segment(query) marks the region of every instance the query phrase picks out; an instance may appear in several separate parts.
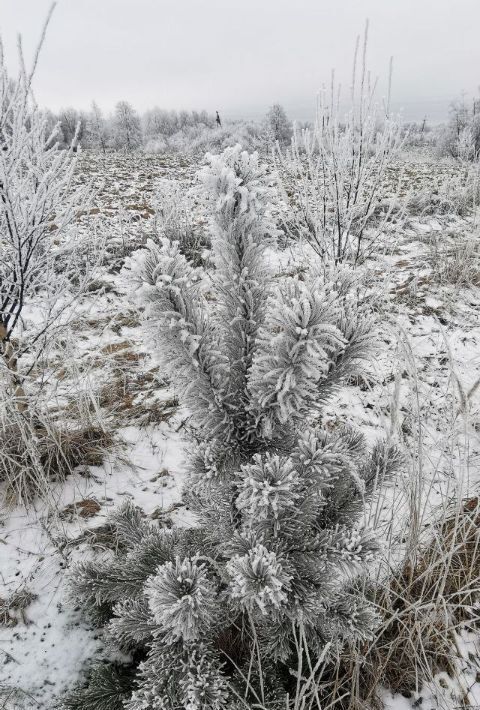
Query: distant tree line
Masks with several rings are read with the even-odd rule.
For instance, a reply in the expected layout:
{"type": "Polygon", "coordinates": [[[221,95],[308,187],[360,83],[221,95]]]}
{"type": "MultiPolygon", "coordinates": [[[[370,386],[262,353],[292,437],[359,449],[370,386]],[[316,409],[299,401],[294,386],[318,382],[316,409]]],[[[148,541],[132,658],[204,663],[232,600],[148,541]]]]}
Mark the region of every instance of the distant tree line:
{"type": "MultiPolygon", "coordinates": [[[[183,133],[197,137],[203,130],[219,132],[229,130],[217,122],[216,115],[204,111],[184,111],[166,110],[156,107],[139,114],[128,101],[119,101],[111,115],[104,115],[97,103],[93,102],[90,111],[83,111],[70,107],[55,112],[45,111],[52,130],[57,123],[59,127],[58,140],[60,147],[68,147],[73,144],[105,153],[109,150],[121,150],[128,151],[155,146],[183,133]]],[[[277,142],[284,144],[289,143],[292,133],[292,125],[281,105],[275,103],[270,109],[258,128],[258,134],[265,145],[277,142]]]]}
{"type": "MultiPolygon", "coordinates": [[[[292,139],[293,126],[281,104],[272,104],[262,121],[218,121],[215,114],[204,111],[167,110],[155,107],[140,115],[128,101],[118,101],[112,114],[105,115],[94,101],[89,112],[69,107],[56,112],[45,111],[52,131],[55,125],[59,125],[58,140],[60,147],[68,147],[72,144],[105,153],[110,150],[127,151],[142,149],[148,152],[190,152],[223,151],[225,147],[239,143],[249,150],[270,148],[276,144],[286,147],[292,139]]],[[[426,116],[422,121],[402,124],[405,147],[428,147],[437,151],[440,155],[468,161],[478,160],[480,156],[480,97],[467,102],[464,96],[461,101],[452,102],[448,122],[438,126],[428,125],[426,116]]],[[[310,123],[297,124],[297,129],[312,128],[310,123]]],[[[339,124],[340,131],[345,131],[345,125],[339,124]]]]}
{"type": "Polygon", "coordinates": [[[67,147],[74,143],[83,147],[96,149],[104,152],[109,149],[124,150],[133,150],[139,148],[150,140],[165,136],[170,136],[188,126],[197,126],[214,127],[216,117],[204,111],[168,111],[156,107],[147,111],[141,116],[128,101],[119,101],[116,105],[113,114],[105,116],[96,102],[92,103],[90,111],[83,111],[70,107],[61,110],[57,113],[46,111],[52,129],[58,122],[60,130],[58,139],[61,147],[67,147]]]}

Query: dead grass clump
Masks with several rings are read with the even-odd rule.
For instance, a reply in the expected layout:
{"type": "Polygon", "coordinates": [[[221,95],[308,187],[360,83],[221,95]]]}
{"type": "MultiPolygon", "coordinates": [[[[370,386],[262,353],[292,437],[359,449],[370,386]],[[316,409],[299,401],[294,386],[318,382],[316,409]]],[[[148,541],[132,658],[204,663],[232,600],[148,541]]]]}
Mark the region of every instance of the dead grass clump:
{"type": "Polygon", "coordinates": [[[0,482],[5,482],[5,496],[8,502],[27,504],[37,495],[48,496],[50,482],[63,480],[77,468],[81,466],[100,466],[103,462],[106,453],[112,446],[114,442],[112,434],[99,426],[90,425],[62,429],[52,425],[47,427],[42,424],[32,424],[27,420],[19,417],[11,425],[3,426],[0,432],[0,482]]]}
{"type": "Polygon", "coordinates": [[[451,176],[446,183],[437,183],[433,189],[421,189],[408,196],[405,207],[408,213],[413,216],[427,216],[453,214],[463,217],[469,216],[480,202],[480,175],[478,168],[469,166],[465,171],[461,169],[455,177],[451,176]]]}
{"type": "Polygon", "coordinates": [[[140,321],[136,313],[128,312],[130,313],[116,315],[111,325],[111,328],[118,336],[124,327],[130,328],[134,328],[140,326],[140,321]]]}
{"type": "Polygon", "coordinates": [[[145,358],[145,353],[138,353],[131,350],[124,350],[113,355],[112,360],[118,365],[125,365],[133,363],[137,363],[145,358]]]}
{"type": "Polygon", "coordinates": [[[179,406],[179,402],[177,397],[173,397],[167,400],[155,402],[154,404],[143,408],[145,413],[144,418],[144,424],[157,424],[169,421],[176,412],[179,406]]]}
{"type": "Polygon", "coordinates": [[[89,284],[87,288],[87,293],[96,293],[101,291],[104,293],[110,293],[114,290],[112,284],[106,281],[99,279],[95,279],[97,280],[92,280],[89,284]]]}
{"type": "Polygon", "coordinates": [[[451,284],[457,287],[480,287],[480,240],[478,239],[464,240],[459,244],[442,248],[440,248],[435,244],[432,248],[432,253],[430,259],[434,276],[437,281],[442,284],[451,284]]]}
{"type": "Polygon", "coordinates": [[[24,587],[9,595],[6,599],[0,598],[0,627],[5,626],[10,627],[15,626],[20,622],[27,624],[28,620],[26,616],[26,609],[38,596],[24,587]]]}
{"type": "Polygon", "coordinates": [[[115,354],[123,350],[132,348],[132,343],[127,340],[121,342],[108,344],[101,349],[101,353],[108,355],[115,354]]]}
{"type": "Polygon", "coordinates": [[[101,510],[101,506],[96,500],[89,498],[69,504],[60,512],[60,519],[73,519],[77,516],[84,518],[92,518],[101,510]]]}
{"type": "Polygon", "coordinates": [[[112,433],[97,426],[90,425],[73,429],[57,430],[54,434],[43,432],[42,461],[46,467],[60,478],[65,478],[71,471],[79,466],[100,466],[103,462],[107,450],[111,448],[114,442],[112,433]]]}
{"type": "MultiPolygon", "coordinates": [[[[135,419],[144,424],[154,424],[168,421],[178,409],[179,402],[176,396],[160,401],[147,396],[167,384],[157,376],[158,367],[146,372],[136,372],[131,369],[123,370],[119,367],[112,380],[101,387],[98,394],[98,400],[99,406],[117,415],[122,414],[129,419],[135,419]]],[[[122,350],[117,355],[127,354],[132,351],[122,350]]],[[[119,361],[115,360],[117,366],[119,361]]]]}
{"type": "Polygon", "coordinates": [[[102,386],[98,393],[98,402],[100,407],[116,413],[131,410],[134,405],[134,400],[138,392],[132,384],[132,378],[126,373],[120,372],[111,381],[102,386]]]}
{"type": "Polygon", "coordinates": [[[348,650],[341,659],[329,684],[329,695],[339,698],[346,692],[349,698],[340,704],[349,708],[380,706],[379,691],[382,686],[409,696],[413,690],[419,691],[440,672],[455,678],[457,657],[453,652],[456,634],[463,628],[472,629],[478,620],[478,607],[480,586],[480,507],[478,498],[474,496],[450,512],[434,528],[428,542],[416,551],[415,557],[406,559],[373,594],[382,622],[380,629],[372,643],[348,650]]]}

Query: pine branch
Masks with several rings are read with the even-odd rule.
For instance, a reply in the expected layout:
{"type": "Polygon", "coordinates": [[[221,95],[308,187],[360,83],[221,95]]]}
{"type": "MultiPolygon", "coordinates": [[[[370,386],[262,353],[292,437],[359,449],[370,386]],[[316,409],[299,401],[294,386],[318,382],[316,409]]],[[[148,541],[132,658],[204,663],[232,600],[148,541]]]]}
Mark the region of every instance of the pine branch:
{"type": "Polygon", "coordinates": [[[98,666],[92,671],[86,686],[77,688],[69,694],[62,704],[65,710],[123,710],[125,702],[129,697],[133,689],[134,677],[133,668],[116,664],[102,665],[98,666]]]}

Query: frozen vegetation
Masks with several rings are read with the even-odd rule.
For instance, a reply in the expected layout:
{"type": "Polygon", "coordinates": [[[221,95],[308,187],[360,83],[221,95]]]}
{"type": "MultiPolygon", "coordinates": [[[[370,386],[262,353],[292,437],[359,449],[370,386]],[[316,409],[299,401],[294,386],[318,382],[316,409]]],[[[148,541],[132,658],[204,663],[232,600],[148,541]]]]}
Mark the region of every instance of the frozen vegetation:
{"type": "Polygon", "coordinates": [[[317,120],[310,126],[291,125],[281,106],[273,106],[262,123],[222,123],[204,112],[180,113],[154,109],[141,116],[125,101],[106,119],[95,103],[87,117],[68,109],[56,117],[35,107],[31,93],[33,73],[23,66],[13,78],[1,60],[0,81],[0,706],[6,708],[67,708],[78,710],[318,710],[322,708],[472,707],[480,703],[479,554],[480,235],[477,221],[480,192],[478,107],[454,106],[449,124],[439,129],[401,125],[369,83],[364,47],[357,45],[356,75],[346,113],[327,93],[319,98],[317,120]]]}

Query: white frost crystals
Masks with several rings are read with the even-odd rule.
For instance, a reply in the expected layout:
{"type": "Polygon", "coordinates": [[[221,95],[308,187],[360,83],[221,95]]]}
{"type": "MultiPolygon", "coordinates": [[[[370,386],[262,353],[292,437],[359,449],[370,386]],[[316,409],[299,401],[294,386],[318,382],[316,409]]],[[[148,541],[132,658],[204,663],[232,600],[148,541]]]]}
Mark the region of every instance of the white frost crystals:
{"type": "Polygon", "coordinates": [[[48,488],[49,468],[55,468],[52,461],[58,453],[57,461],[66,460],[65,451],[59,451],[60,436],[54,436],[50,413],[53,407],[46,393],[49,378],[46,374],[48,357],[57,347],[58,353],[65,350],[67,329],[75,313],[79,297],[85,293],[103,253],[103,244],[92,229],[85,229],[78,223],[89,207],[89,185],[74,186],[76,160],[74,141],[68,150],[60,150],[57,143],[58,127],[49,131],[47,117],[38,108],[32,94],[32,81],[38,56],[38,50],[31,71],[27,71],[19,42],[19,68],[16,77],[10,76],[0,41],[0,430],[2,457],[0,464],[0,481],[7,481],[8,497],[25,502],[32,491],[45,493],[48,488]]]}
{"type": "Polygon", "coordinates": [[[11,79],[1,50],[0,55],[0,320],[0,347],[3,352],[3,363],[11,372],[21,356],[28,350],[29,354],[41,352],[56,327],[63,324],[74,301],[85,289],[101,251],[101,245],[90,231],[81,233],[77,225],[79,211],[88,206],[89,185],[72,189],[72,178],[77,162],[72,148],[60,151],[56,143],[58,127],[51,133],[47,133],[47,120],[35,104],[31,94],[33,71],[28,74],[20,49],[20,68],[17,78],[11,79]],[[28,330],[26,342],[21,335],[28,330]]]}
{"type": "Polygon", "coordinates": [[[278,609],[287,601],[291,576],[284,571],[274,551],[269,551],[263,544],[258,544],[242,556],[236,555],[228,562],[226,568],[231,578],[229,590],[232,599],[237,600],[244,609],[251,612],[257,607],[263,615],[267,615],[269,610],[278,609]]]}
{"type": "Polygon", "coordinates": [[[301,481],[292,461],[288,458],[282,458],[276,454],[263,458],[258,454],[253,457],[252,463],[244,465],[238,474],[238,483],[239,493],[236,504],[238,509],[247,512],[250,519],[267,519],[272,514],[278,526],[280,517],[287,515],[295,509],[300,493],[301,481]]]}
{"type": "MultiPolygon", "coordinates": [[[[357,74],[358,40],[355,50],[349,108],[345,113],[341,113],[340,87],[336,84],[333,73],[331,86],[323,89],[319,96],[316,119],[313,128],[301,131],[295,128],[290,151],[278,150],[276,154],[284,198],[292,206],[295,216],[287,231],[293,231],[308,242],[321,260],[326,263],[359,262],[383,245],[385,238],[384,233],[396,204],[395,198],[384,200],[385,184],[389,176],[389,169],[403,142],[400,122],[390,114],[390,95],[383,105],[376,99],[376,81],[372,80],[366,66],[368,23],[365,31],[359,72],[357,74]],[[295,183],[295,197],[292,201],[288,196],[288,181],[295,183]]],[[[395,192],[399,193],[400,177],[395,192]]],[[[392,69],[390,65],[389,95],[392,69]]]]}
{"type": "Polygon", "coordinates": [[[178,556],[174,562],[167,562],[159,568],[157,573],[146,586],[146,595],[155,620],[168,639],[172,642],[181,639],[186,642],[201,639],[202,635],[210,626],[217,610],[215,600],[217,592],[214,586],[207,576],[205,564],[187,558],[182,560],[178,556]]]}

